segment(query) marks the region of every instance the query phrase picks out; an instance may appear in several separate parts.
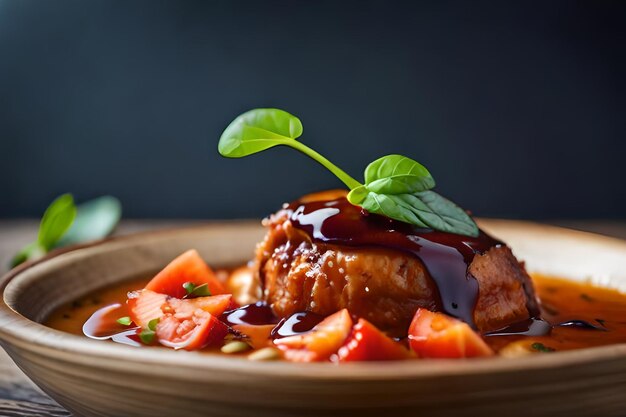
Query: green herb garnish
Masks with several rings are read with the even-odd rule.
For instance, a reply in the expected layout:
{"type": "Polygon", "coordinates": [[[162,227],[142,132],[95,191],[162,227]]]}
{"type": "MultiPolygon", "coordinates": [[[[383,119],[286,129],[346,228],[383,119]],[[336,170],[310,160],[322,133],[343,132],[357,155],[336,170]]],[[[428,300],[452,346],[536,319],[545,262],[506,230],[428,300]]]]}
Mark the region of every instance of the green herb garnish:
{"type": "Polygon", "coordinates": [[[54,200],[46,210],[40,223],[37,240],[27,245],[18,252],[11,261],[12,268],[26,261],[39,258],[55,248],[102,238],[111,233],[119,221],[121,214],[121,205],[118,200],[110,196],[105,196],[83,203],[77,207],[71,194],[63,194],[54,200]]]}
{"type": "Polygon", "coordinates": [[[21,249],[11,261],[11,266],[14,267],[28,260],[39,258],[52,249],[67,231],[71,226],[76,216],[76,208],[73,198],[71,194],[63,194],[55,199],[48,207],[44,213],[40,223],[37,240],[21,249]]]}
{"type": "Polygon", "coordinates": [[[130,326],[132,322],[132,320],[127,316],[123,317],[122,317],[116,320],[117,323],[124,326],[130,326]]]}
{"type": "Polygon", "coordinates": [[[152,344],[155,338],[155,332],[151,330],[147,329],[143,329],[139,334],[140,339],[143,343],[147,345],[152,344]]]}
{"type": "Polygon", "coordinates": [[[140,339],[143,343],[148,345],[153,343],[156,335],[156,329],[160,320],[161,319],[157,318],[152,320],[148,323],[148,327],[143,329],[139,334],[140,339]]]}
{"type": "Polygon", "coordinates": [[[202,284],[198,286],[191,282],[187,282],[182,285],[185,290],[187,294],[185,298],[201,297],[206,296],[211,296],[211,293],[208,287],[207,283],[202,284]]]}
{"type": "Polygon", "coordinates": [[[156,331],[156,328],[160,320],[160,318],[158,318],[151,320],[148,324],[148,329],[152,331],[156,331]]]}
{"type": "Polygon", "coordinates": [[[536,342],[531,345],[531,348],[539,352],[548,353],[553,352],[556,350],[554,348],[545,346],[543,343],[540,343],[536,342]]]}
{"type": "Polygon", "coordinates": [[[101,196],[78,205],[76,216],[72,225],[55,246],[60,247],[94,240],[101,239],[111,234],[121,219],[122,209],[120,201],[116,198],[111,196],[101,196]]]}
{"type": "Polygon", "coordinates": [[[477,225],[463,209],[431,190],[435,185],[435,181],[425,167],[412,159],[399,155],[387,155],[372,162],[365,168],[364,183],[360,183],[320,154],[296,140],[303,132],[302,124],[298,118],[282,110],[276,109],[253,109],[239,116],[224,130],[218,145],[218,151],[223,156],[233,158],[248,156],[279,145],[289,146],[304,153],[321,164],[337,176],[350,190],[348,197],[350,203],[362,207],[369,212],[384,215],[390,218],[422,227],[469,236],[477,236],[479,232],[477,225]]]}

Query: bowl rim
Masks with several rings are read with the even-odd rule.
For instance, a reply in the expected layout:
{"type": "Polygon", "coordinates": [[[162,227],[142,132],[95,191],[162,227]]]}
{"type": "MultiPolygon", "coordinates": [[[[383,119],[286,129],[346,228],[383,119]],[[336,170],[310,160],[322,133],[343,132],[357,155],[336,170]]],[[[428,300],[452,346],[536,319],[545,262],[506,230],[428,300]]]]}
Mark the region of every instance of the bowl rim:
{"type": "MultiPolygon", "coordinates": [[[[72,362],[81,362],[97,368],[114,366],[127,367],[128,363],[136,364],[137,373],[151,373],[152,366],[156,365],[188,370],[197,377],[199,371],[217,371],[282,378],[340,380],[390,380],[425,379],[437,376],[454,376],[487,374],[552,369],[593,364],[599,361],[626,360],[626,343],[551,353],[547,355],[529,355],[513,359],[502,357],[466,360],[453,359],[377,362],[363,362],[351,364],[312,363],[304,364],[281,361],[264,362],[218,354],[178,351],[157,348],[141,349],[98,341],[56,330],[26,318],[7,304],[4,292],[10,282],[28,270],[61,260],[68,254],[118,243],[132,244],[152,237],[204,231],[225,226],[259,227],[256,220],[229,220],[201,222],[191,225],[139,232],[127,235],[110,237],[93,242],[58,249],[37,260],[25,263],[11,270],[0,278],[0,289],[2,296],[0,307],[0,343],[3,347],[10,346],[47,355],[52,350],[57,358],[63,358],[72,362]]],[[[480,219],[479,223],[538,230],[544,233],[559,234],[618,247],[626,253],[626,241],[616,238],[559,227],[518,220],[480,219]]],[[[203,372],[210,379],[211,372],[203,372]]]]}

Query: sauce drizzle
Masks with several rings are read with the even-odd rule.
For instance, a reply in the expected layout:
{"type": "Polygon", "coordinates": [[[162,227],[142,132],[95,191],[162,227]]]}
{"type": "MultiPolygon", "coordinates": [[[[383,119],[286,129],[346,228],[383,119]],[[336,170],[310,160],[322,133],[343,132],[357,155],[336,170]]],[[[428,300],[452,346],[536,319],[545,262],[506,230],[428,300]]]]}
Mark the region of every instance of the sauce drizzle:
{"type": "Polygon", "coordinates": [[[305,333],[311,330],[325,318],[323,316],[310,312],[298,312],[286,318],[282,319],[276,327],[271,331],[271,338],[276,339],[305,333]]]}
{"type": "Polygon", "coordinates": [[[256,302],[258,303],[251,304],[232,310],[224,312],[220,318],[225,323],[232,327],[234,325],[259,325],[274,324],[278,323],[278,319],[273,313],[270,307],[265,302],[256,302]]]}
{"type": "Polygon", "coordinates": [[[520,322],[514,323],[502,329],[491,332],[485,334],[485,336],[510,336],[514,335],[523,336],[542,336],[550,333],[553,326],[545,320],[538,318],[530,318],[520,322]]]}
{"type": "Polygon", "coordinates": [[[555,327],[568,327],[575,328],[583,330],[607,331],[606,327],[595,325],[587,321],[581,320],[571,320],[564,322],[555,325],[555,327]]]}
{"type": "Polygon", "coordinates": [[[459,318],[475,328],[473,314],[478,295],[478,281],[468,273],[468,269],[476,254],[482,254],[491,248],[503,244],[482,231],[477,237],[472,237],[421,228],[380,215],[368,213],[362,209],[349,203],[344,196],[333,200],[304,202],[296,201],[286,206],[286,210],[294,227],[306,232],[314,241],[357,247],[384,247],[406,252],[421,260],[438,288],[442,310],[449,315],[459,318]]]}

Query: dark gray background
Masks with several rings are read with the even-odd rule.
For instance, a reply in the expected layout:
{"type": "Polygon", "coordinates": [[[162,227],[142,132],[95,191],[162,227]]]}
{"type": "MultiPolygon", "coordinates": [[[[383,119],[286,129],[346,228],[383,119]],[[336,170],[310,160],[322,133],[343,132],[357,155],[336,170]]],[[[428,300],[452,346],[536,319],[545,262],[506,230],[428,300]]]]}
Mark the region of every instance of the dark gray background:
{"type": "Polygon", "coordinates": [[[278,149],[240,160],[225,160],[216,153],[218,136],[231,119],[248,108],[270,106],[283,108],[299,116],[305,125],[302,140],[358,178],[367,163],[383,154],[401,153],[423,162],[435,176],[440,191],[478,215],[533,218],[626,218],[625,164],[626,102],[626,2],[593,1],[453,2],[318,2],[66,1],[0,1],[0,217],[37,216],[54,196],[70,190],[80,200],[111,193],[123,201],[126,217],[182,217],[217,218],[261,216],[303,193],[341,185],[334,177],[312,161],[290,149],[278,149]]]}

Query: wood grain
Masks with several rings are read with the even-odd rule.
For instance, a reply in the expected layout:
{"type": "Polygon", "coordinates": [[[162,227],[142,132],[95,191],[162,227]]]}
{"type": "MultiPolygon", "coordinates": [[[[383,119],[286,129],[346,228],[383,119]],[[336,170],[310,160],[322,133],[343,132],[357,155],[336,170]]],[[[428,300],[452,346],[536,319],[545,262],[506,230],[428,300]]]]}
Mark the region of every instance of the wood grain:
{"type": "Polygon", "coordinates": [[[51,399],[32,383],[14,363],[4,351],[0,350],[0,416],[68,416],[71,414],[51,399]]]}

